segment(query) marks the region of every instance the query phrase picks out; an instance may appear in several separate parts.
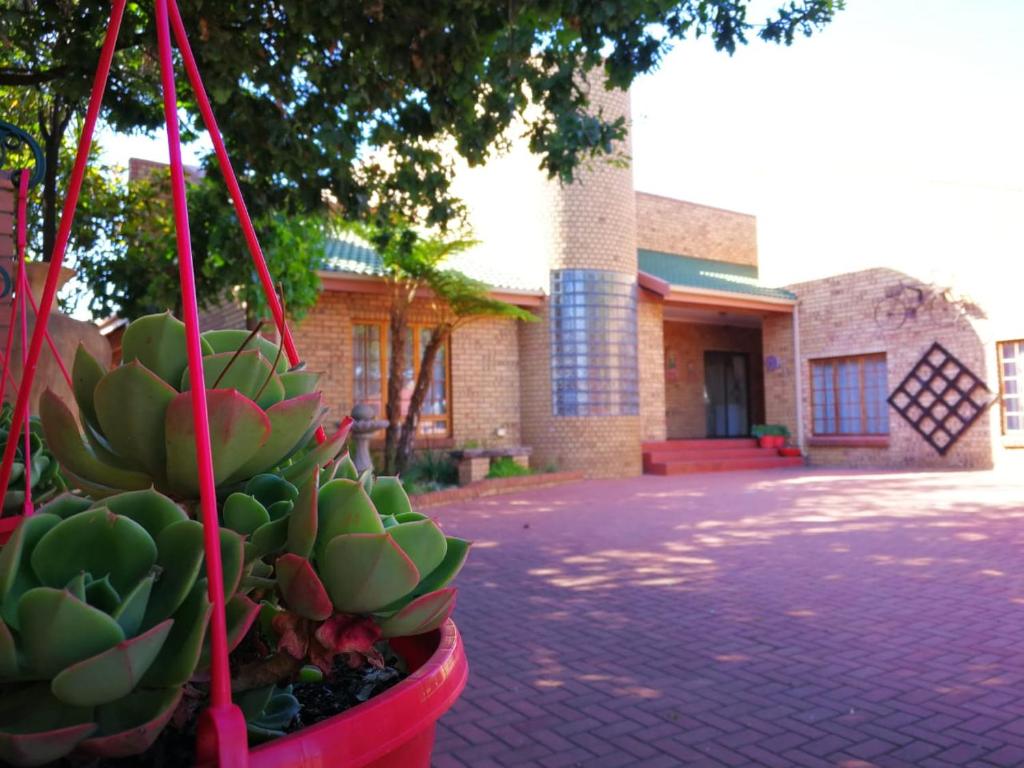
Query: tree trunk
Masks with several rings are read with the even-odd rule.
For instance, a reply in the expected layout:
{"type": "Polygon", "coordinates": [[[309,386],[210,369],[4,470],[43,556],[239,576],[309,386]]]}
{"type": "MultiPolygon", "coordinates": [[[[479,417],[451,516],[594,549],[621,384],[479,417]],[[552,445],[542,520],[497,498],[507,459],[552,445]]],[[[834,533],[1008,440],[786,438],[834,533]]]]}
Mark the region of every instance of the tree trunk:
{"type": "Polygon", "coordinates": [[[402,428],[395,458],[395,474],[401,474],[409,464],[412,454],[421,410],[432,379],[432,370],[439,351],[445,342],[450,332],[447,327],[439,326],[434,329],[430,340],[423,351],[418,374],[402,428]]]}
{"type": "Polygon", "coordinates": [[[44,154],[46,164],[43,181],[42,200],[43,213],[42,230],[43,243],[41,256],[43,260],[48,262],[52,257],[56,233],[57,201],[57,182],[60,158],[60,150],[63,134],[57,123],[56,116],[52,116],[53,121],[45,137],[44,154]]]}
{"type": "Polygon", "coordinates": [[[385,416],[388,422],[386,430],[383,466],[382,474],[392,475],[397,473],[396,462],[396,451],[399,441],[401,425],[401,394],[403,381],[404,353],[405,340],[408,333],[407,318],[408,300],[401,292],[401,286],[397,286],[392,299],[389,324],[390,338],[385,416]]]}

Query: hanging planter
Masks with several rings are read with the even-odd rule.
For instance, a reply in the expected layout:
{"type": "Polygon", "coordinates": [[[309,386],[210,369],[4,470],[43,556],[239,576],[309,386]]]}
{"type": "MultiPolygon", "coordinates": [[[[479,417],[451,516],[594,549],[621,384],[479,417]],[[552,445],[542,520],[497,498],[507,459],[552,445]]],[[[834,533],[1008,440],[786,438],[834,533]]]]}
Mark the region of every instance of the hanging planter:
{"type": "MultiPolygon", "coordinates": [[[[399,479],[358,475],[344,451],[350,418],[329,438],[323,430],[317,379],[300,361],[198,73],[174,0],[155,0],[157,37],[169,151],[184,323],[164,314],[139,319],[124,332],[122,364],[110,370],[86,352],[76,355],[70,380],[78,413],[51,392],[41,400],[42,431],[68,482],[88,496],[64,494],[36,510],[29,499],[0,556],[0,686],[0,762],[34,767],[72,754],[122,759],[161,749],[160,735],[175,716],[196,724],[196,765],[428,767],[436,720],[453,704],[464,686],[469,668],[451,615],[456,595],[450,583],[464,563],[470,543],[444,535],[432,520],[413,511],[399,479]],[[172,28],[282,342],[280,347],[245,331],[200,333],[196,300],[171,51],[172,28]],[[329,678],[344,666],[384,668],[393,651],[410,676],[379,697],[285,736],[294,697],[277,687],[298,679],[329,678]],[[186,703],[199,695],[206,705],[198,716],[186,703]],[[250,751],[249,736],[275,739],[250,751]]],[[[126,0],[115,0],[31,340],[0,470],[0,498],[11,488],[20,428],[29,454],[27,413],[33,374],[40,355],[126,0]]]]}

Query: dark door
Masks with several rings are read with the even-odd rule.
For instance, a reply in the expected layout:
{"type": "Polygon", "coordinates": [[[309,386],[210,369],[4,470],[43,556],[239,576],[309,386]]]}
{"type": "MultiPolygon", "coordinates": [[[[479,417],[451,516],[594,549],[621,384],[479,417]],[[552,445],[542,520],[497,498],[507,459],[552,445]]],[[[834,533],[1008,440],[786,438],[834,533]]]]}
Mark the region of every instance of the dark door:
{"type": "Polygon", "coordinates": [[[706,351],[704,355],[705,379],[704,395],[708,437],[742,437],[749,435],[749,374],[748,357],[745,353],[706,351]]]}

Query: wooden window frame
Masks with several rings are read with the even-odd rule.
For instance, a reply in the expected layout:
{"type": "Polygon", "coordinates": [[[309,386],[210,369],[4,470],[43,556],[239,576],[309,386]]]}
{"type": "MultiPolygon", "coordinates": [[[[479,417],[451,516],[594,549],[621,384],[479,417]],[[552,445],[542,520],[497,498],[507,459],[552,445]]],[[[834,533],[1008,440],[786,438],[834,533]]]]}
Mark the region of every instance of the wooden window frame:
{"type": "MultiPolygon", "coordinates": [[[[833,405],[833,415],[837,431],[840,429],[841,419],[839,387],[838,365],[845,362],[858,362],[858,380],[860,395],[860,422],[865,428],[868,422],[867,405],[865,394],[865,367],[863,363],[870,360],[881,361],[887,367],[887,356],[885,352],[875,352],[814,359],[809,360],[810,403],[811,407],[810,419],[812,439],[822,444],[832,441],[840,442],[848,440],[864,442],[871,445],[887,443],[890,433],[889,425],[886,419],[886,432],[818,432],[816,428],[816,388],[814,382],[814,366],[829,364],[836,366],[832,383],[833,405]]],[[[888,405],[883,391],[882,407],[887,409],[888,405]]]]}
{"type": "MultiPolygon", "coordinates": [[[[354,327],[359,326],[375,326],[379,328],[379,341],[381,348],[379,356],[381,369],[381,408],[387,408],[389,358],[391,349],[389,328],[390,324],[388,320],[365,320],[357,319],[352,322],[354,340],[354,327]]],[[[423,418],[417,423],[417,435],[427,438],[443,438],[450,437],[452,433],[452,393],[450,341],[450,337],[443,344],[445,359],[445,390],[446,412],[443,417],[445,426],[444,434],[440,435],[435,432],[427,433],[423,432],[423,418]]],[[[412,335],[413,383],[418,378],[421,360],[420,336],[422,330],[433,330],[434,325],[426,323],[407,323],[407,329],[412,335]]],[[[355,350],[353,346],[353,357],[352,396],[355,401],[355,350]]],[[[430,415],[430,421],[437,423],[441,421],[441,415],[430,415]]],[[[379,417],[384,418],[383,411],[379,417]]]]}
{"type": "MultiPolygon", "coordinates": [[[[1013,377],[1018,385],[1018,393],[1014,396],[1022,403],[1021,410],[1012,412],[1021,417],[1022,425],[1021,429],[1012,430],[1007,428],[1007,410],[1005,402],[1005,386],[1003,349],[1006,344],[1024,344],[1024,339],[1008,339],[1003,341],[998,341],[996,346],[999,383],[999,393],[1001,420],[1001,433],[1004,437],[1016,439],[1024,439],[1024,391],[1020,391],[1024,378],[1020,370],[1013,377]]],[[[1017,353],[1013,358],[1018,365],[1024,364],[1024,354],[1017,353]]]]}

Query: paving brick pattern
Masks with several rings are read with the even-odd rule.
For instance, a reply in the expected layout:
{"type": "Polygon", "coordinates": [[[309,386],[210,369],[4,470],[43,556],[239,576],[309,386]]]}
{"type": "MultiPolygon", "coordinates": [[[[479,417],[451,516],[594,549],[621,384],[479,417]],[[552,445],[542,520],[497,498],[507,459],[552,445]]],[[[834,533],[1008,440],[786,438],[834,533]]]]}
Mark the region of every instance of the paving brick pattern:
{"type": "Polygon", "coordinates": [[[781,470],[717,475],[597,481],[448,506],[434,511],[449,532],[477,540],[463,575],[457,615],[472,666],[464,698],[440,722],[434,768],[671,766],[1006,767],[1024,765],[1024,477],[990,473],[874,474],[818,470],[781,470]]]}

